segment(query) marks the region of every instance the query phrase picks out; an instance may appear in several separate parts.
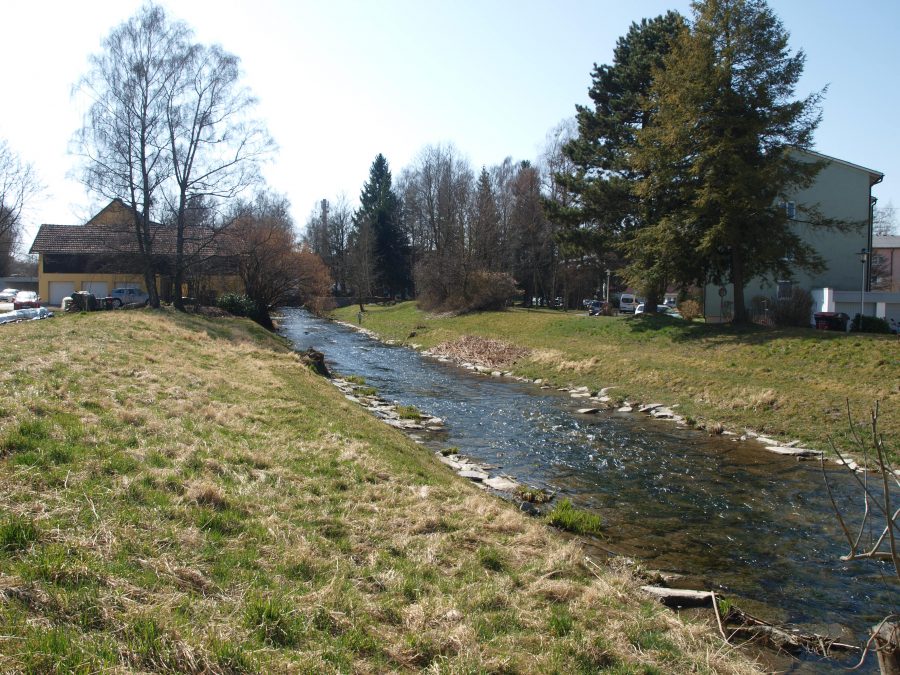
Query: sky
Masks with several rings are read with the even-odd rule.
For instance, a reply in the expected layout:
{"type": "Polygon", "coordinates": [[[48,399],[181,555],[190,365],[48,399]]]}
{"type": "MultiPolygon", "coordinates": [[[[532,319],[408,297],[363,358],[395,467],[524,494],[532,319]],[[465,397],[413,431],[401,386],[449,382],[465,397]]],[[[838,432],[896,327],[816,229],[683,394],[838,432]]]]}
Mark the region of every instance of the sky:
{"type": "MultiPolygon", "coordinates": [[[[263,170],[269,187],[288,196],[297,226],[302,226],[320,199],[346,196],[354,205],[376,154],[384,153],[395,176],[427,145],[453,143],[476,169],[500,163],[504,158],[536,160],[552,128],[575,113],[575,104],[587,104],[593,63],[610,63],[616,40],[635,21],[674,9],[689,16],[689,2],[656,0],[444,0],[183,0],[159,2],[171,17],[189,23],[201,43],[217,43],[242,59],[243,81],[258,98],[257,117],[265,122],[280,149],[263,170]]],[[[140,0],[6,1],[0,7],[4,38],[0,43],[0,135],[23,160],[32,164],[46,189],[30,203],[24,215],[26,250],[41,223],[80,224],[105,204],[97,195],[88,194],[77,178],[81,161],[71,141],[84,122],[85,102],[71,94],[78,80],[88,72],[88,55],[101,52],[103,38],[140,8],[140,0]]],[[[896,128],[900,99],[897,74],[900,69],[900,0],[769,0],[791,35],[791,49],[806,52],[806,68],[796,93],[801,97],[828,86],[814,150],[885,173],[884,181],[873,189],[880,205],[900,206],[900,140],[896,128]]]]}

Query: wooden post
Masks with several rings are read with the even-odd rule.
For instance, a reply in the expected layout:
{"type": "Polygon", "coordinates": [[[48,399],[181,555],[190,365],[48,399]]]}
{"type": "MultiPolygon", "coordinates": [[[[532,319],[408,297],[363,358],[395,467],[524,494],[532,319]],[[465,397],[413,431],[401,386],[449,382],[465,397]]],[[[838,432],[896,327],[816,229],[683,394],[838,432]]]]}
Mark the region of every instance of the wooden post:
{"type": "Polygon", "coordinates": [[[873,645],[876,649],[881,675],[900,675],[900,622],[883,622],[877,631],[872,631],[875,636],[873,645]]]}

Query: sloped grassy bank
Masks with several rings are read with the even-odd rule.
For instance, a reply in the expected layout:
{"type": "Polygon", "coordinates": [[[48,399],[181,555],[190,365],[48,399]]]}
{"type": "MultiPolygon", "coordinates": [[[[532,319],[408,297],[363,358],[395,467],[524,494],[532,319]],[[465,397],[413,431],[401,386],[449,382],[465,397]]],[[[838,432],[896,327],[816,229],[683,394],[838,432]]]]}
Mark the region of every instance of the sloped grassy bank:
{"type": "Polygon", "coordinates": [[[86,314],[3,327],[4,352],[16,356],[0,373],[0,672],[271,672],[432,670],[454,672],[748,672],[749,665],[720,648],[706,627],[685,622],[639,594],[629,571],[586,566],[577,546],[458,478],[397,431],[377,422],[307,370],[283,342],[245,321],[141,311],[86,314]]]}
{"type": "MultiPolygon", "coordinates": [[[[680,415],[711,428],[721,425],[741,433],[748,428],[786,442],[796,439],[826,452],[832,439],[842,451],[856,451],[847,420],[848,399],[856,423],[865,431],[874,401],[881,401],[880,429],[897,459],[897,444],[891,440],[900,437],[900,344],[896,336],[831,333],[801,329],[732,328],[651,316],[589,317],[583,312],[513,309],[508,311],[437,317],[418,311],[412,302],[386,307],[368,306],[362,324],[385,339],[431,348],[470,334],[495,339],[529,350],[513,367],[515,374],[544,379],[558,385],[616,388],[609,392],[616,400],[677,404],[680,415]]],[[[335,311],[337,319],[357,323],[356,306],[335,311]]]]}

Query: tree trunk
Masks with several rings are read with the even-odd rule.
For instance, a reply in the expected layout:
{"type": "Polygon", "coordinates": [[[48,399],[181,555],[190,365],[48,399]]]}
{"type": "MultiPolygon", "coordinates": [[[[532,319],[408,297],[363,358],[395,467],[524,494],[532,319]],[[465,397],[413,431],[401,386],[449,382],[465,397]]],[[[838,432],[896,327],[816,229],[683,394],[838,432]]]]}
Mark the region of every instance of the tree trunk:
{"type": "Polygon", "coordinates": [[[737,249],[732,252],[732,273],[733,295],[734,299],[733,304],[734,309],[732,323],[739,325],[743,325],[749,322],[744,299],[744,288],[745,282],[743,260],[743,252],[737,249]]]}
{"type": "Polygon", "coordinates": [[[652,287],[645,290],[644,313],[655,314],[657,313],[657,307],[660,303],[660,293],[656,287],[652,287]]]}
{"type": "Polygon", "coordinates": [[[181,263],[176,259],[174,276],[172,285],[173,287],[172,303],[176,310],[184,312],[185,310],[182,294],[182,287],[184,279],[184,274],[181,263]]]}
{"type": "Polygon", "coordinates": [[[182,295],[182,288],[185,276],[184,265],[184,227],[179,225],[176,237],[176,255],[174,265],[173,290],[173,305],[177,311],[185,311],[182,295]]]}
{"type": "Polygon", "coordinates": [[[156,283],[156,274],[151,264],[145,262],[144,278],[147,289],[147,292],[149,296],[148,303],[151,307],[158,309],[160,306],[160,301],[158,289],[156,283]]]}

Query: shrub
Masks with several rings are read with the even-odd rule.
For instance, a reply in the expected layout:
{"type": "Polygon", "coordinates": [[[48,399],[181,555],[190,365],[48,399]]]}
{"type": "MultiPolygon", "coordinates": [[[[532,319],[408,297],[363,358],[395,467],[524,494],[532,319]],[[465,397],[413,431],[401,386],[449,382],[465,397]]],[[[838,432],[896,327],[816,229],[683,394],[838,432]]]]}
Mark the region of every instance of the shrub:
{"type": "Polygon", "coordinates": [[[770,303],[771,309],[770,315],[776,326],[784,327],[788,326],[803,327],[809,327],[811,322],[811,316],[813,301],[811,294],[803,288],[793,286],[790,298],[779,299],[773,298],[770,303]]]}
{"type": "Polygon", "coordinates": [[[450,311],[463,312],[501,310],[518,294],[514,279],[505,273],[482,270],[467,270],[463,263],[447,261],[442,265],[440,260],[427,259],[416,268],[415,277],[419,307],[427,311],[450,311]]]}
{"type": "Polygon", "coordinates": [[[883,318],[867,316],[862,316],[860,321],[860,314],[857,313],[853,319],[851,329],[853,331],[868,333],[892,333],[889,323],[883,318]]]}
{"type": "Polygon", "coordinates": [[[498,272],[479,271],[471,273],[462,290],[462,305],[459,309],[466,311],[482,311],[499,310],[505,308],[511,299],[515,297],[518,293],[514,279],[509,274],[498,272]]]}
{"type": "Polygon", "coordinates": [[[702,316],[702,311],[699,303],[695,300],[685,300],[678,305],[678,311],[686,321],[692,321],[702,316]]]}
{"type": "Polygon", "coordinates": [[[216,304],[217,307],[236,316],[248,317],[252,318],[256,312],[256,307],[252,300],[246,294],[230,293],[226,293],[218,297],[216,304]]]}

